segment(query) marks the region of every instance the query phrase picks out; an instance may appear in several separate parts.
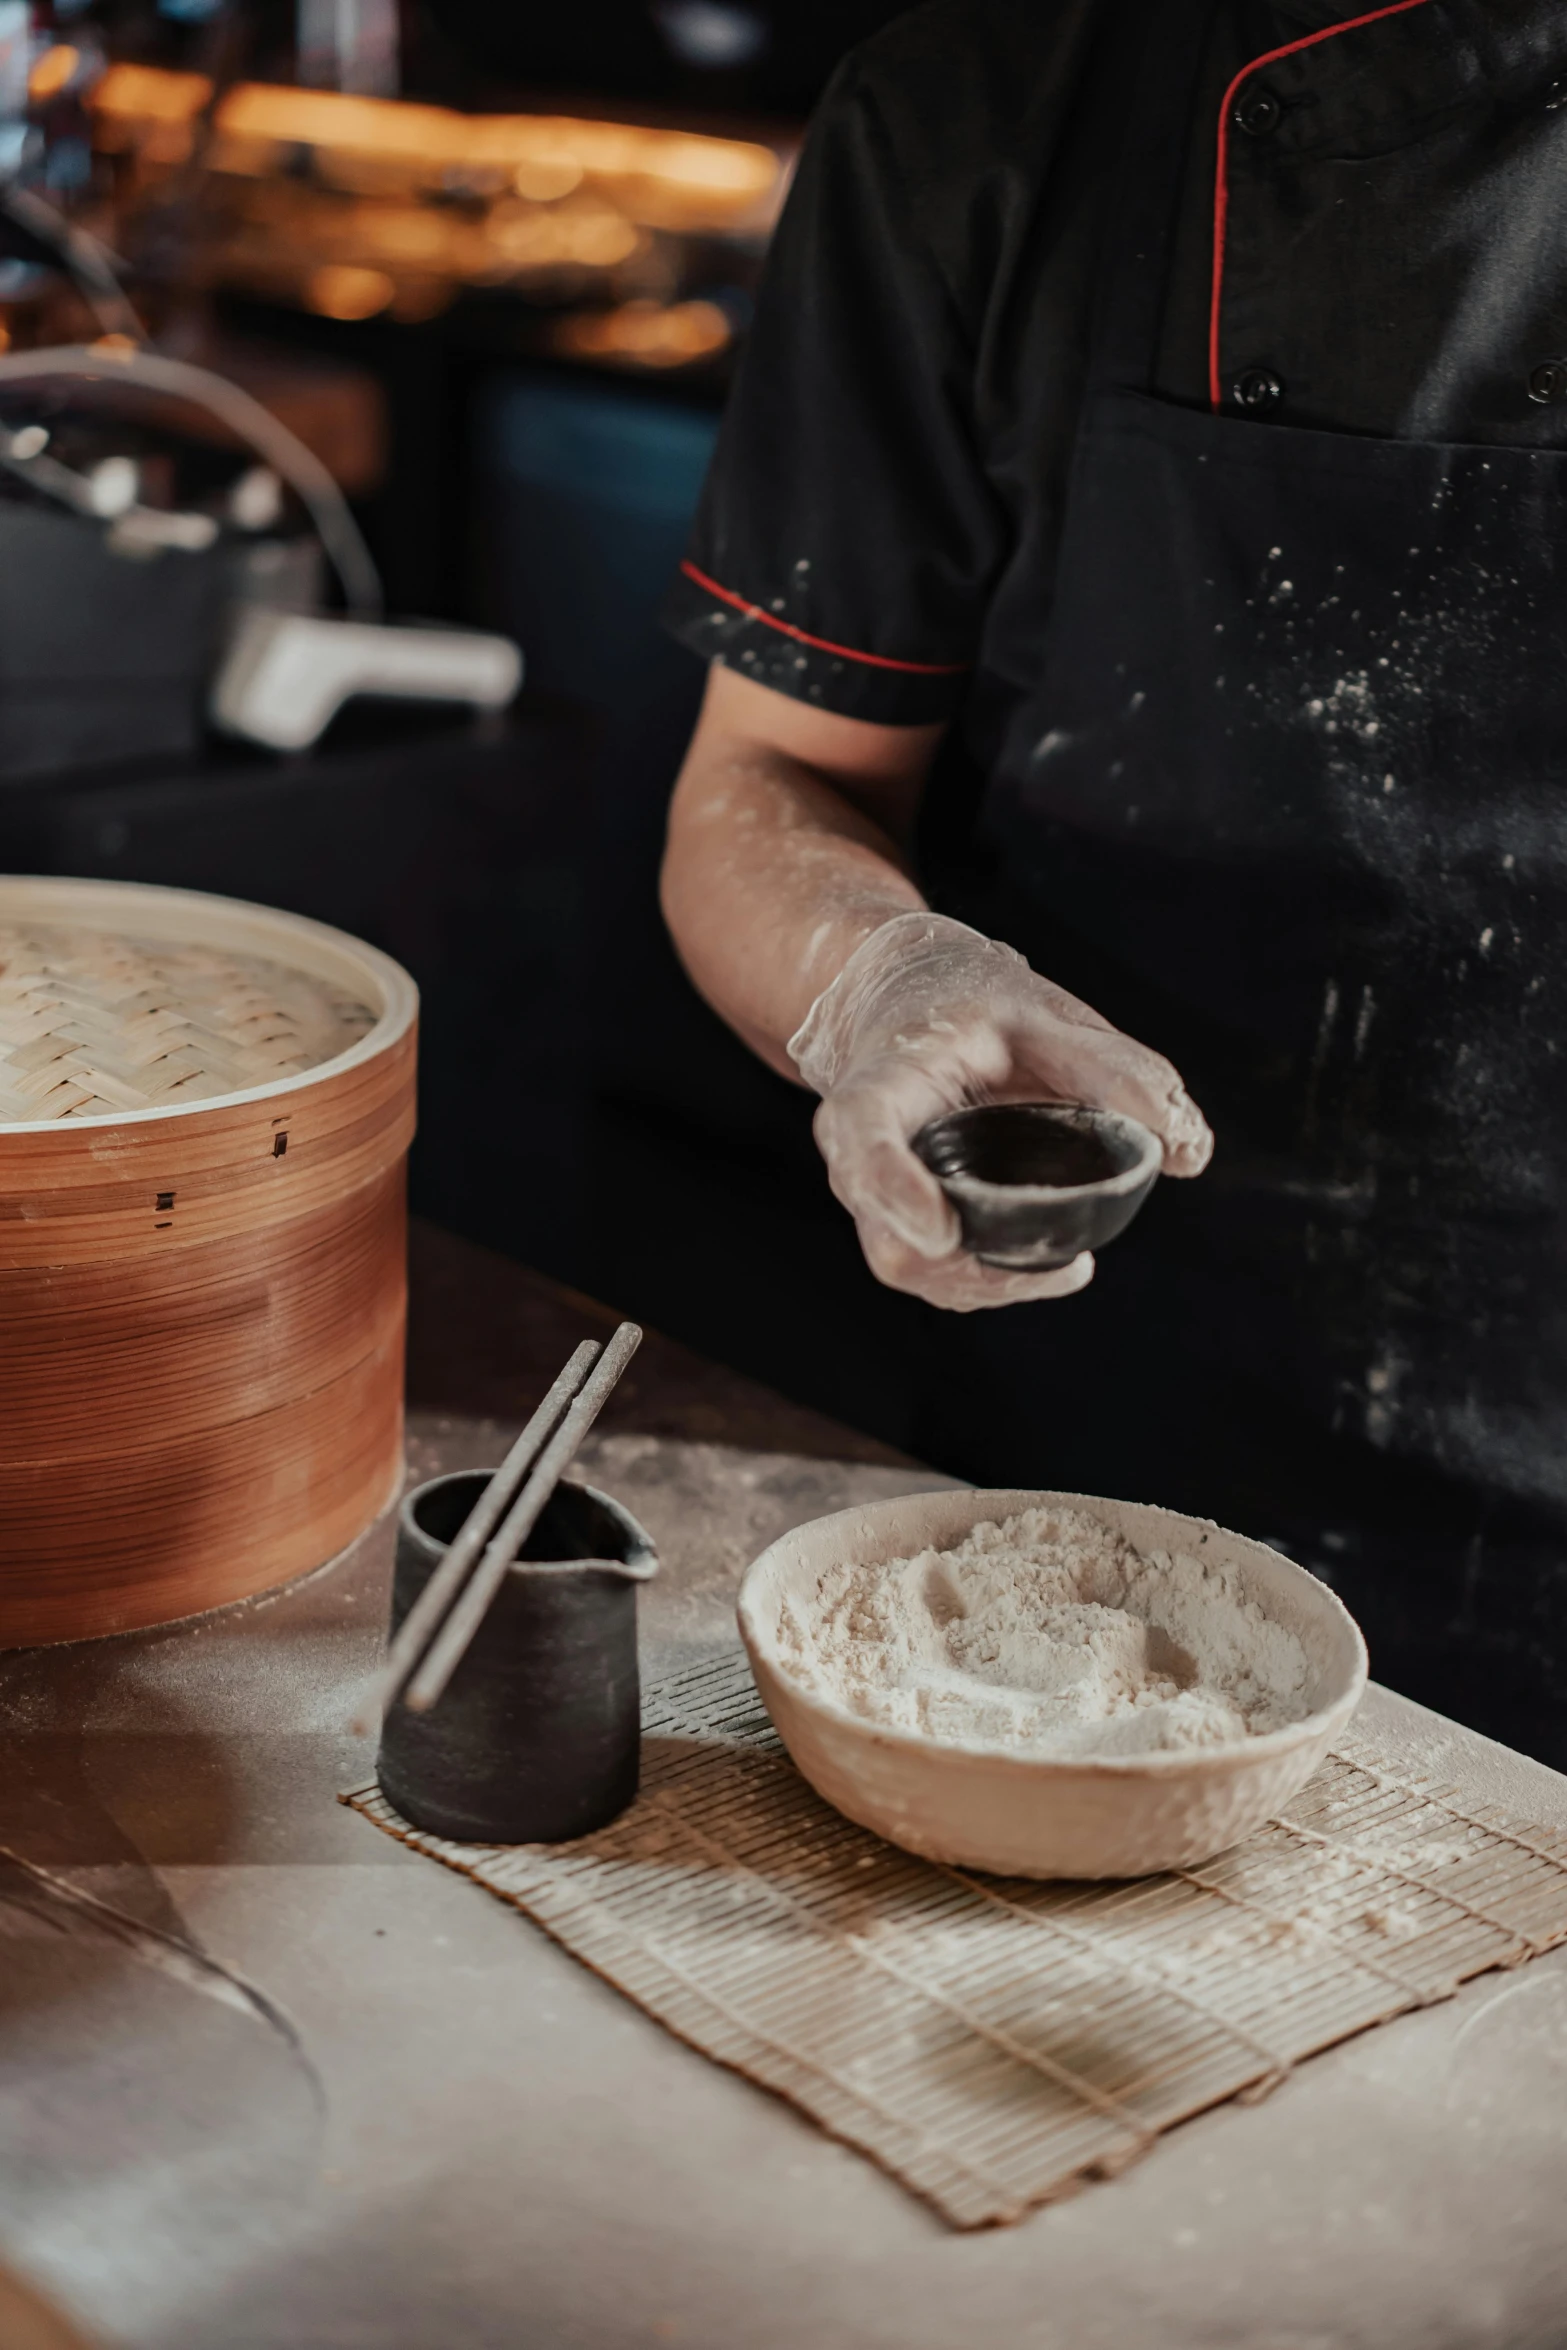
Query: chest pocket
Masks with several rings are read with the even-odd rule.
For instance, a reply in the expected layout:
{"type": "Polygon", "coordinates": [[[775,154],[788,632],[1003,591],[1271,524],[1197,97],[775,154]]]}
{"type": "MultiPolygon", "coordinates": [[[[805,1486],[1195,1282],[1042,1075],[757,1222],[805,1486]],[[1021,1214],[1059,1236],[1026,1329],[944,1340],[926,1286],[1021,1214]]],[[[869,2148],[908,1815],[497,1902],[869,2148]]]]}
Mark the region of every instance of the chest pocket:
{"type": "Polygon", "coordinates": [[[1435,0],[1403,0],[1367,20],[1318,33],[1252,62],[1226,92],[1219,134],[1209,388],[1214,407],[1266,421],[1408,439],[1567,449],[1567,29],[1559,9],[1536,9],[1507,21],[1435,0]]]}

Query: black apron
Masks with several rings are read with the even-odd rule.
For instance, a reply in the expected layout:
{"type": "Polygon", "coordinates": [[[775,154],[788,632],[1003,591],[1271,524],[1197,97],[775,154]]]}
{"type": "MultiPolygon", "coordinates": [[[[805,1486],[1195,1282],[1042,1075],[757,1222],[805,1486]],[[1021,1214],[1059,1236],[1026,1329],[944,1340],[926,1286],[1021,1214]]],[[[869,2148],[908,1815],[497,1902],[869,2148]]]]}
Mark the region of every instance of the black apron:
{"type": "MultiPolygon", "coordinates": [[[[1567,1666],[1567,1548],[1542,1528],[1567,1522],[1567,964],[1567,451],[1362,438],[1253,419],[1227,395],[1215,414],[1153,396],[1161,303],[1206,0],[1162,0],[1148,19],[1141,94],[1128,131],[1123,212],[1109,256],[1055,592],[1046,693],[1018,709],[983,815],[1005,888],[965,907],[1178,1064],[1219,1137],[1214,1166],[1198,1184],[1161,1186],[1154,1213],[1105,1261],[1099,1340],[1089,1337],[1094,1291],[1064,1310],[1097,1362],[1107,1412],[1146,1304],[1168,1359],[1134,1384],[1146,1413],[1163,1380],[1173,1421],[1192,1435],[1225,1395],[1267,1396],[1305,1432],[1269,1532],[1310,1515],[1312,1478],[1332,1453],[1388,1464],[1389,1490],[1421,1491],[1393,1566],[1369,1552],[1350,1601],[1376,1614],[1378,1575],[1402,1576],[1401,1622],[1432,1611],[1457,1658],[1486,1610],[1477,1582],[1486,1526],[1527,1522],[1529,1560],[1494,1597],[1556,1691],[1567,1666]],[[1452,1592],[1418,1587],[1447,1512],[1452,1592]]],[[[1325,1504],[1345,1558],[1365,1549],[1340,1497],[1325,1504]]]]}

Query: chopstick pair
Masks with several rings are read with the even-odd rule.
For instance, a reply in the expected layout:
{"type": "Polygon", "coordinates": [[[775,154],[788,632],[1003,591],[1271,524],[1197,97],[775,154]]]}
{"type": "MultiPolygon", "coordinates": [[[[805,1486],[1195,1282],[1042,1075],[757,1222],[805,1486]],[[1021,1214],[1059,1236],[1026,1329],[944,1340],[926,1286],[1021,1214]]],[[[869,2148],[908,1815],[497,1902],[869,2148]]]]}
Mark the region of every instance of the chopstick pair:
{"type": "Polygon", "coordinates": [[[401,1693],[411,1711],[425,1712],[437,1702],[474,1636],[507,1571],[539,1519],[554,1490],[630,1362],[644,1334],[638,1325],[625,1321],[603,1347],[589,1340],[578,1347],[496,1472],[398,1630],[365,1714],[390,1707],[401,1693]]]}

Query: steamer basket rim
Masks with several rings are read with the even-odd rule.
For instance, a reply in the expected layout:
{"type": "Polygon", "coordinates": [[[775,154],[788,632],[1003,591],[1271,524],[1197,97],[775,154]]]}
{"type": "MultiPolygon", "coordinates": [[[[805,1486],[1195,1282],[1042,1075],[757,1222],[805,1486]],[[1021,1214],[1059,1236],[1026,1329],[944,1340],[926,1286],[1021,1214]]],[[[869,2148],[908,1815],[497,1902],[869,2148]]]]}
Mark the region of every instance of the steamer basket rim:
{"type": "Polygon", "coordinates": [[[101,926],[134,937],[137,912],[165,915],[168,941],[226,946],[279,960],[285,940],[306,951],[296,966],[314,976],[378,990],[381,1006],[374,1025],[347,1050],[297,1075],[195,1101],[77,1117],[0,1123],[0,1149],[10,1137],[82,1133],[194,1118],[256,1103],[284,1100],[379,1057],[402,1039],[416,1022],[420,999],[415,981],[394,958],[345,931],[287,910],[207,892],[96,877],[0,874],[0,921],[24,916],[41,921],[99,920],[101,926]],[[235,925],[251,935],[234,939],[235,925]]]}

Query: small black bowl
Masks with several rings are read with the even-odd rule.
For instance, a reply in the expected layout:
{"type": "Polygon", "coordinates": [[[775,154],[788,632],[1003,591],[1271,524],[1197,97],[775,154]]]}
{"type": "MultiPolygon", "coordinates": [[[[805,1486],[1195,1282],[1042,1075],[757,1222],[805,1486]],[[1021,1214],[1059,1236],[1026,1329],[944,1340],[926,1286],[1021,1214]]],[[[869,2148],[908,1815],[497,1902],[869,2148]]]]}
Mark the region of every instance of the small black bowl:
{"type": "Polygon", "coordinates": [[[1082,1252],[1100,1249],[1129,1226],[1158,1180],[1163,1149],[1153,1132],[1123,1114],[1073,1105],[1040,1103],[975,1106],[933,1121],[915,1136],[912,1147],[957,1209],[965,1245],[980,1262],[1008,1269],[1038,1271],[1065,1267],[1082,1252]]]}
{"type": "MultiPolygon", "coordinates": [[[[590,1487],[562,1481],[507,1575],[441,1698],[424,1714],[396,1701],[383,1722],[376,1774],[387,1799],[415,1826],[445,1837],[476,1843],[559,1841],[581,1836],[615,1818],[636,1795],[641,1751],[636,1588],[657,1571],[656,1553],[646,1533],[619,1503],[590,1487]]],[[[399,1519],[391,1624],[393,1635],[488,1484],[489,1471],[462,1471],[434,1479],[406,1496],[399,1519]]]]}

